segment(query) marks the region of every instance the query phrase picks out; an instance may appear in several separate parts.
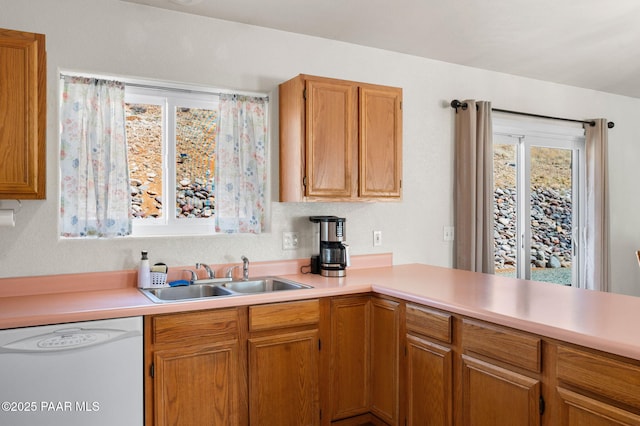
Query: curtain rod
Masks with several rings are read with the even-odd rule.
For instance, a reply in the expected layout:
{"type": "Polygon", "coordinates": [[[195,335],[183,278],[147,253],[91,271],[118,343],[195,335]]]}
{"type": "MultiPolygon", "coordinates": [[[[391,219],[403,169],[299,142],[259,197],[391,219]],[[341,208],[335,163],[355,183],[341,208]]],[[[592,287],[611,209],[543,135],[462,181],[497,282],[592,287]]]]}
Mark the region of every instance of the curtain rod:
{"type": "MultiPolygon", "coordinates": [[[[493,108],[492,107],[492,111],[525,116],[548,119],[571,122],[586,124],[588,124],[592,127],[596,125],[595,121],[588,121],[556,117],[536,114],[516,111],[493,108]]],[[[451,100],[450,106],[455,109],[462,108],[463,110],[467,109],[468,105],[467,103],[463,103],[458,100],[451,100]]],[[[612,129],[615,125],[615,122],[607,122],[607,127],[612,129]]]]}
{"type": "Polygon", "coordinates": [[[176,87],[180,84],[166,83],[166,85],[158,84],[150,84],[141,80],[115,77],[107,77],[88,74],[84,75],[73,72],[60,73],[60,78],[61,80],[67,77],[77,77],[94,78],[108,80],[115,80],[123,82],[126,86],[133,87],[156,90],[170,90],[175,92],[179,92],[193,94],[216,95],[218,96],[223,94],[254,97],[259,98],[263,98],[267,101],[269,101],[269,96],[261,93],[216,89],[208,90],[197,88],[176,87]]]}

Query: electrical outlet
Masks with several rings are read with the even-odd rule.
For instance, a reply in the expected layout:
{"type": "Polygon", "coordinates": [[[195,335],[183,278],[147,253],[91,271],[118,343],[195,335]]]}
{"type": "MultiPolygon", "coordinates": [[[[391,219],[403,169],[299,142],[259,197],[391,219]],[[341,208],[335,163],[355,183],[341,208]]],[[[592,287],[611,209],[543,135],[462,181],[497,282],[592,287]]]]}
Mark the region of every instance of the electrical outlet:
{"type": "Polygon", "coordinates": [[[454,227],[452,226],[444,226],[443,231],[443,241],[454,241],[454,227]]]}
{"type": "Polygon", "coordinates": [[[373,246],[382,246],[382,231],[378,231],[373,231],[373,246]]]}
{"type": "Polygon", "coordinates": [[[291,250],[298,249],[299,247],[299,237],[298,232],[283,232],[283,249],[286,250],[291,250]]]}

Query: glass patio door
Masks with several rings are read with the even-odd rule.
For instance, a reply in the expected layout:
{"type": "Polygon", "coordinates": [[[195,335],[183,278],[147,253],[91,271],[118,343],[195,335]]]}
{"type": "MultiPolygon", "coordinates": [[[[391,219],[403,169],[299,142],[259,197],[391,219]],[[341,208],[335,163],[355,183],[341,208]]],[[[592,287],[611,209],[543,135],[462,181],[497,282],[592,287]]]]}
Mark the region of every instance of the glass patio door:
{"type": "Polygon", "coordinates": [[[582,195],[584,191],[584,129],[571,127],[541,126],[534,123],[516,123],[497,120],[494,124],[494,249],[496,274],[580,287],[579,265],[584,257],[581,242],[582,216],[582,195]]]}

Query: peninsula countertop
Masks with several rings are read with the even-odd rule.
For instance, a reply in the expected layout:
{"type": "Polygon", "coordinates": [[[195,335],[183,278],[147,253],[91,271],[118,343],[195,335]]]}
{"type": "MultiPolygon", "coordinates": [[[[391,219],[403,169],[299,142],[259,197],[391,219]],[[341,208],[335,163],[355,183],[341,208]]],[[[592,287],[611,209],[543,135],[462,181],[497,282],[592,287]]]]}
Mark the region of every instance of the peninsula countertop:
{"type": "Polygon", "coordinates": [[[130,281],[112,283],[107,273],[102,286],[96,285],[90,290],[80,291],[71,285],[67,289],[55,293],[19,294],[2,288],[4,280],[0,280],[0,329],[79,321],[249,305],[372,292],[401,299],[544,336],[634,359],[640,360],[640,335],[635,328],[640,321],[640,298],[629,296],[578,289],[559,285],[521,280],[421,264],[393,265],[348,270],[346,278],[330,278],[309,274],[279,274],[284,278],[313,286],[309,289],[206,299],[202,300],[157,304],[148,299],[130,281]]]}

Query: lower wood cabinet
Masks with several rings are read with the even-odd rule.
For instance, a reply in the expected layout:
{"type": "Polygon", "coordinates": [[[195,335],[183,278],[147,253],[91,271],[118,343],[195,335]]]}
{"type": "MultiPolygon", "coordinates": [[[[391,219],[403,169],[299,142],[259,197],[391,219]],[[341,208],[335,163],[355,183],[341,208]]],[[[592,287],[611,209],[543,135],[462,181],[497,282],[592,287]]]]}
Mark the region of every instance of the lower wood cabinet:
{"type": "Polygon", "coordinates": [[[237,340],[209,346],[205,345],[199,348],[158,350],[153,357],[155,369],[154,375],[156,379],[154,389],[156,396],[155,425],[162,425],[239,424],[239,386],[235,383],[239,374],[239,346],[237,340]],[[202,399],[206,394],[207,398],[206,404],[202,399]]]}
{"type": "Polygon", "coordinates": [[[560,403],[560,409],[561,415],[559,424],[570,426],[581,426],[588,425],[593,426],[640,425],[640,415],[633,413],[597,399],[591,398],[581,393],[571,391],[567,389],[559,387],[557,390],[560,403]]]}
{"type": "Polygon", "coordinates": [[[370,378],[371,374],[370,361],[371,307],[371,296],[348,296],[333,298],[330,303],[330,374],[328,382],[329,392],[329,418],[333,421],[344,419],[370,412],[370,378]]]}
{"type": "Polygon", "coordinates": [[[371,424],[369,423],[394,425],[399,424],[399,358],[400,302],[367,296],[357,296],[338,297],[331,300],[330,317],[331,346],[330,353],[330,420],[335,421],[341,420],[340,424],[371,424]],[[366,416],[369,412],[374,416],[366,416]]]}
{"type": "Polygon", "coordinates": [[[319,338],[320,306],[318,300],[303,301],[253,306],[249,308],[249,325],[250,335],[248,340],[249,360],[249,418],[252,425],[315,426],[320,424],[319,377],[319,352],[321,348],[319,338]]]}
{"type": "Polygon", "coordinates": [[[467,425],[508,425],[512,424],[533,426],[540,425],[543,406],[541,398],[542,341],[539,337],[498,326],[464,318],[461,322],[462,392],[462,403],[463,423],[467,425]]]}
{"type": "Polygon", "coordinates": [[[212,310],[145,316],[145,422],[147,426],[184,425],[336,425],[480,425],[578,426],[640,425],[640,361],[631,360],[413,303],[366,294],[212,310]]]}
{"type": "Polygon", "coordinates": [[[451,349],[409,333],[406,337],[406,417],[408,426],[425,425],[453,425],[452,413],[453,391],[453,353],[451,349]]]}
{"type": "Polygon", "coordinates": [[[269,424],[276,419],[279,425],[318,425],[320,421],[319,405],[318,342],[318,330],[310,330],[249,339],[249,403],[251,424],[269,424]]]}
{"type": "Polygon", "coordinates": [[[636,361],[627,361],[580,349],[559,345],[557,351],[556,377],[558,381],[557,393],[560,407],[562,425],[640,425],[640,363],[636,361]]]}
{"type": "Polygon", "coordinates": [[[453,373],[453,367],[454,353],[451,347],[452,339],[452,314],[413,304],[407,303],[406,309],[405,366],[405,380],[406,422],[407,426],[424,425],[440,425],[444,426],[453,424],[453,402],[454,398],[453,373]]]}
{"type": "Polygon", "coordinates": [[[463,355],[463,382],[462,387],[464,424],[481,426],[490,425],[527,425],[532,426],[540,424],[540,381],[501,367],[463,355]]]}
{"type": "Polygon", "coordinates": [[[371,413],[390,425],[399,425],[399,363],[400,303],[395,301],[372,297],[371,342],[371,413]]]}
{"type": "Polygon", "coordinates": [[[221,309],[221,310],[159,315],[145,318],[145,364],[148,373],[145,377],[145,422],[147,426],[183,425],[188,426],[209,424],[218,425],[247,425],[246,384],[246,363],[242,362],[246,352],[241,343],[242,309],[221,309]]]}

